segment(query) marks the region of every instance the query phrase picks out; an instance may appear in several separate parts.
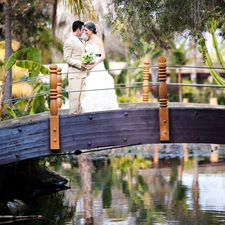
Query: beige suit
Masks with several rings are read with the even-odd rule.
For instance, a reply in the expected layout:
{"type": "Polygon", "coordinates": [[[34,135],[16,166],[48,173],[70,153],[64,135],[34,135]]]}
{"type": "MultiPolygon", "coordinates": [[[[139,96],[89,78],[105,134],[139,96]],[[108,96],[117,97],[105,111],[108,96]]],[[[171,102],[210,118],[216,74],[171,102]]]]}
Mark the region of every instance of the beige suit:
{"type": "Polygon", "coordinates": [[[83,71],[82,72],[81,65],[82,67],[81,59],[81,55],[84,50],[84,46],[83,45],[79,39],[73,35],[71,35],[71,37],[66,40],[63,47],[64,61],[68,64],[69,68],[68,72],[69,92],[69,96],[70,114],[75,113],[81,113],[81,102],[84,93],[80,91],[84,88],[84,80],[87,76],[87,72],[83,71]]]}

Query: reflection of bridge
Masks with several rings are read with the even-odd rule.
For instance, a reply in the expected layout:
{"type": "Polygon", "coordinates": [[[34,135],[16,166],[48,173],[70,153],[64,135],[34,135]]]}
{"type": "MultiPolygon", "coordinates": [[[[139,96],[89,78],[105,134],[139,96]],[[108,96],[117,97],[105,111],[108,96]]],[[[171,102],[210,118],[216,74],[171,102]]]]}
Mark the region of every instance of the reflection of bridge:
{"type": "Polygon", "coordinates": [[[163,56],[159,61],[159,90],[160,100],[158,105],[147,102],[147,98],[149,87],[147,78],[149,75],[149,69],[144,67],[143,98],[146,102],[138,103],[121,105],[122,109],[109,111],[90,113],[85,113],[77,115],[69,115],[66,110],[58,110],[57,99],[57,82],[51,80],[57,80],[57,69],[52,66],[50,83],[51,89],[50,91],[51,105],[50,113],[45,113],[19,118],[15,120],[4,121],[0,123],[0,139],[1,143],[0,150],[0,165],[8,163],[36,157],[75,151],[75,150],[92,149],[102,147],[110,147],[134,145],[157,143],[208,143],[225,144],[225,107],[220,107],[214,108],[203,105],[182,105],[177,104],[175,108],[173,104],[167,104],[166,71],[166,65],[163,56]]]}

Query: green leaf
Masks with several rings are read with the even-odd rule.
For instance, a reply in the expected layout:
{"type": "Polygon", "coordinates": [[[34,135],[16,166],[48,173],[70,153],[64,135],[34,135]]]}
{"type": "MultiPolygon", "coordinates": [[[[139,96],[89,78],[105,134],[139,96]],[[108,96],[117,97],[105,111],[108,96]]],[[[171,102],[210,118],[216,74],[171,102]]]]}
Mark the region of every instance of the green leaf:
{"type": "Polygon", "coordinates": [[[164,50],[162,48],[158,48],[156,49],[155,49],[151,55],[151,60],[157,59],[160,55],[161,56],[164,50]]]}
{"type": "Polygon", "coordinates": [[[17,61],[16,64],[19,67],[29,69],[27,70],[33,71],[44,74],[49,74],[49,69],[38,63],[32,61],[26,60],[19,60],[21,61],[17,61]]]}
{"type": "Polygon", "coordinates": [[[31,103],[30,114],[31,115],[35,114],[37,107],[38,101],[38,97],[34,97],[34,98],[31,103]]]}
{"type": "Polygon", "coordinates": [[[27,102],[26,98],[25,100],[20,100],[15,103],[14,106],[18,109],[22,111],[24,111],[25,107],[27,103],[27,102]]]}
{"type": "Polygon", "coordinates": [[[8,70],[16,63],[17,59],[23,55],[27,54],[30,50],[31,52],[31,48],[26,48],[22,49],[16,52],[9,57],[5,62],[5,70],[8,70]]]}
{"type": "Polygon", "coordinates": [[[39,74],[38,72],[29,70],[29,78],[37,77],[39,74]]]}
{"type": "Polygon", "coordinates": [[[170,40],[169,41],[170,45],[172,49],[176,49],[176,45],[175,42],[174,42],[170,40]]]}
{"type": "Polygon", "coordinates": [[[4,107],[8,112],[12,118],[17,118],[17,116],[13,110],[8,104],[4,104],[4,107]]]}
{"type": "Polygon", "coordinates": [[[9,70],[17,61],[20,57],[26,55],[26,59],[30,61],[32,61],[40,64],[41,58],[41,53],[39,49],[35,48],[25,48],[20,50],[19,50],[10,56],[5,62],[5,70],[9,70]]]}
{"type": "MultiPolygon", "coordinates": [[[[40,64],[41,62],[41,52],[40,50],[36,48],[32,48],[32,50],[31,51],[27,53],[27,57],[26,60],[32,61],[40,64]]],[[[39,74],[40,73],[35,71],[31,70],[29,71],[29,75],[30,79],[32,77],[37,77],[39,74]]]]}
{"type": "Polygon", "coordinates": [[[0,66],[3,66],[4,64],[1,60],[0,62],[0,66]]]}
{"type": "Polygon", "coordinates": [[[32,61],[36,62],[40,64],[41,62],[41,52],[40,50],[36,48],[32,48],[31,51],[28,52],[27,55],[26,59],[32,61]]]}
{"type": "Polygon", "coordinates": [[[38,110],[39,112],[41,107],[42,110],[40,111],[46,111],[44,110],[45,108],[45,103],[46,99],[45,101],[45,96],[38,96],[34,97],[34,98],[31,103],[30,114],[31,115],[37,113],[38,113],[38,110]]]}
{"type": "MultiPolygon", "coordinates": [[[[32,48],[32,50],[31,51],[27,53],[27,57],[26,60],[32,61],[40,64],[41,62],[41,52],[40,50],[36,48],[32,48]]],[[[29,76],[30,78],[35,77],[36,77],[40,74],[38,72],[34,71],[30,70],[32,71],[29,71],[29,76]]]]}
{"type": "Polygon", "coordinates": [[[43,94],[42,96],[37,96],[42,90],[42,88],[44,84],[42,83],[41,83],[37,85],[34,90],[35,93],[34,94],[36,95],[33,99],[31,103],[30,114],[31,115],[36,113],[38,104],[41,104],[42,100],[43,102],[43,106],[44,104],[44,98],[43,94]]]}

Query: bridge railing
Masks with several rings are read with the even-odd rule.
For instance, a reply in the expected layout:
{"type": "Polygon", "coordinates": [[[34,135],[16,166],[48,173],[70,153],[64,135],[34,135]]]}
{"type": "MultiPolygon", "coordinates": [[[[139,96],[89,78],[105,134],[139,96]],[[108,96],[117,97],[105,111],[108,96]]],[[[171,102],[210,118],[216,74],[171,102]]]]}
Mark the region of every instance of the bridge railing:
{"type": "MultiPolygon", "coordinates": [[[[62,105],[62,85],[61,68],[59,68],[55,65],[52,65],[49,67],[50,71],[50,146],[51,150],[56,150],[60,149],[59,124],[58,110],[62,105]]],[[[167,78],[166,67],[166,58],[162,56],[158,58],[159,78],[159,94],[160,98],[159,103],[159,113],[160,135],[160,141],[169,141],[169,112],[168,107],[167,90],[167,86],[166,82],[167,78]]],[[[144,102],[148,102],[149,98],[149,84],[150,72],[149,61],[144,61],[143,74],[143,83],[142,87],[143,91],[143,95],[142,98],[144,102]]]]}

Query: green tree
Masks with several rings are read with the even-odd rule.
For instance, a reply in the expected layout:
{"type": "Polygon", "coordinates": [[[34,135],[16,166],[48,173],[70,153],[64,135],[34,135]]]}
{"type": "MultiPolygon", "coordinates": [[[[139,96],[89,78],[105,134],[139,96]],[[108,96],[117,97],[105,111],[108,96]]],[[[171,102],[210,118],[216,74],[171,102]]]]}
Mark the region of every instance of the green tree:
{"type": "Polygon", "coordinates": [[[143,39],[147,42],[154,41],[155,45],[161,47],[166,50],[170,49],[172,45],[169,45],[168,40],[172,40],[177,35],[181,35],[187,39],[189,37],[193,38],[199,46],[199,52],[202,54],[204,62],[209,69],[212,76],[217,83],[223,85],[225,84],[224,80],[217,71],[213,68],[213,64],[206,45],[206,40],[204,34],[207,30],[212,35],[213,41],[213,45],[215,49],[218,61],[224,69],[224,63],[218,48],[216,33],[216,30],[219,30],[219,34],[225,39],[225,27],[224,23],[225,19],[225,0],[215,0],[211,1],[203,0],[162,0],[158,1],[154,0],[150,1],[143,1],[135,0],[131,2],[127,1],[117,0],[113,1],[111,0],[108,4],[109,13],[107,14],[108,22],[113,28],[121,33],[124,41],[130,40],[128,41],[132,43],[130,50],[134,52],[135,51],[139,52],[139,57],[141,56],[140,45],[140,39],[143,39]],[[123,24],[122,27],[118,25],[123,24]]]}
{"type": "MultiPolygon", "coordinates": [[[[37,45],[40,41],[39,35],[48,27],[50,29],[50,23],[51,18],[49,13],[51,5],[51,0],[45,0],[37,2],[37,0],[23,0],[21,1],[11,1],[13,2],[11,10],[12,14],[11,21],[11,25],[13,29],[11,31],[12,39],[17,41],[21,44],[21,48],[30,47],[37,47],[37,45]]],[[[5,12],[4,8],[6,4],[0,4],[0,24],[5,24],[5,17],[4,19],[5,12]]],[[[3,32],[0,38],[5,39],[6,38],[3,32]]]]}
{"type": "Polygon", "coordinates": [[[110,0],[108,4],[108,10],[107,17],[109,25],[114,29],[120,32],[124,41],[132,41],[131,51],[137,50],[141,56],[139,49],[139,41],[142,37],[147,42],[153,41],[156,45],[165,49],[169,48],[168,40],[173,39],[175,34],[181,34],[186,37],[191,36],[195,38],[197,34],[204,32],[206,30],[205,25],[211,15],[213,15],[216,20],[224,18],[225,13],[225,2],[222,0],[215,0],[211,1],[203,0],[154,0],[142,1],[136,0],[132,1],[114,0],[110,0]]]}

